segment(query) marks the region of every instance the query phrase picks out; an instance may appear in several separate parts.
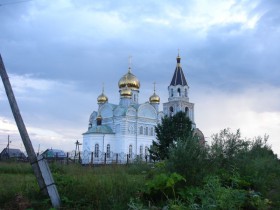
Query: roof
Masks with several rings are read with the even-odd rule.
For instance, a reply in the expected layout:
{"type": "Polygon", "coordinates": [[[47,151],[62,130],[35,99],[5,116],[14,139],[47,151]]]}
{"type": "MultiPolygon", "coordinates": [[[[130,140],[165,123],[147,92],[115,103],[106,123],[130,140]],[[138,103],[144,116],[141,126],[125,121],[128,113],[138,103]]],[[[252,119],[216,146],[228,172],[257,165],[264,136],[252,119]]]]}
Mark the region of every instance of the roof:
{"type": "Polygon", "coordinates": [[[177,60],[177,66],[176,66],[174,74],[170,84],[170,86],[182,85],[183,86],[188,86],[186,79],[184,75],[184,73],[180,64],[180,58],[178,55],[177,60]]]}
{"type": "Polygon", "coordinates": [[[42,154],[43,156],[47,158],[51,158],[55,157],[62,158],[66,157],[66,155],[64,151],[63,150],[55,149],[49,149],[45,150],[42,154]]]}
{"type": "Polygon", "coordinates": [[[95,126],[91,127],[86,133],[83,134],[88,134],[92,133],[99,134],[114,134],[111,128],[107,125],[97,125],[99,126],[95,126]]]}
{"type": "Polygon", "coordinates": [[[2,150],[1,155],[2,156],[17,157],[26,157],[23,152],[19,149],[6,148],[2,150]]]}

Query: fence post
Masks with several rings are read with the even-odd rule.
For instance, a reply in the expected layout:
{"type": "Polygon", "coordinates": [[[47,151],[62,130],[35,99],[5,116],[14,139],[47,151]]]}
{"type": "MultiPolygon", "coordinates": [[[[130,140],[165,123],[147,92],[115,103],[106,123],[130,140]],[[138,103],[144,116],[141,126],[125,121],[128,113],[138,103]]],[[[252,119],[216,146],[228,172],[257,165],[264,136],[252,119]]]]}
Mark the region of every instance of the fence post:
{"type": "Polygon", "coordinates": [[[81,159],[80,152],[77,154],[79,155],[79,159],[78,162],[81,163],[81,159]]]}
{"type": "Polygon", "coordinates": [[[93,166],[93,152],[91,152],[91,166],[93,166]]]}
{"type": "Polygon", "coordinates": [[[67,152],[67,157],[66,162],[68,166],[69,163],[69,152],[67,152]]]}
{"type": "Polygon", "coordinates": [[[129,162],[129,154],[127,154],[127,165],[129,162]]]}
{"type": "Polygon", "coordinates": [[[104,163],[106,166],[106,161],[107,155],[105,152],[104,156],[105,154],[104,159],[104,163]]]}
{"type": "Polygon", "coordinates": [[[55,156],[55,163],[57,163],[58,157],[58,153],[56,153],[55,156]]]}
{"type": "Polygon", "coordinates": [[[118,152],[116,155],[116,164],[118,164],[118,152]]]}

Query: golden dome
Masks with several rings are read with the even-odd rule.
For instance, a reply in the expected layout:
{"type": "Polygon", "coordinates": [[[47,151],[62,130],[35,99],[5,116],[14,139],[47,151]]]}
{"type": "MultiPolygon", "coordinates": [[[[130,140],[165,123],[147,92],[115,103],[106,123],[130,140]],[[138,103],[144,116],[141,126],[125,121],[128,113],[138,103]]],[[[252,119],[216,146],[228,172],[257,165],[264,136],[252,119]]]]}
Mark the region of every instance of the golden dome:
{"type": "Polygon", "coordinates": [[[155,92],[156,88],[155,90],[155,84],[156,84],[154,81],[154,92],[152,96],[151,95],[149,99],[150,103],[160,103],[160,98],[155,92]]]}
{"type": "Polygon", "coordinates": [[[121,89],[120,92],[121,97],[126,98],[131,98],[132,94],[131,88],[130,90],[126,85],[125,88],[121,89]]]}
{"type": "Polygon", "coordinates": [[[150,97],[149,99],[150,103],[160,103],[160,97],[156,94],[155,93],[151,96],[150,97]]]}
{"type": "Polygon", "coordinates": [[[99,95],[97,99],[98,103],[104,103],[108,101],[108,97],[103,93],[100,95],[99,95]]]}
{"type": "Polygon", "coordinates": [[[98,96],[97,100],[99,104],[100,103],[104,103],[108,101],[108,97],[104,94],[104,86],[103,84],[102,93],[102,94],[98,96]]]}
{"type": "Polygon", "coordinates": [[[131,68],[129,67],[128,73],[123,76],[119,81],[118,84],[119,88],[123,88],[127,86],[128,87],[132,89],[139,89],[140,87],[140,83],[136,76],[131,73],[131,68]]]}

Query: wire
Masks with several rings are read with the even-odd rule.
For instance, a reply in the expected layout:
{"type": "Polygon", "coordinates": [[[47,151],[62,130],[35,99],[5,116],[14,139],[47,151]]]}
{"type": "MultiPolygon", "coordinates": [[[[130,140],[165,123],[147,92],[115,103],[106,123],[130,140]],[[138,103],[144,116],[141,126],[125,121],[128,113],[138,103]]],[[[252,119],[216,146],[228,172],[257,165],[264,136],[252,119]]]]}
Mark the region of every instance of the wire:
{"type": "Polygon", "coordinates": [[[32,1],[34,0],[23,0],[21,1],[17,1],[13,2],[5,3],[0,4],[0,6],[4,6],[14,4],[22,3],[32,1]]]}

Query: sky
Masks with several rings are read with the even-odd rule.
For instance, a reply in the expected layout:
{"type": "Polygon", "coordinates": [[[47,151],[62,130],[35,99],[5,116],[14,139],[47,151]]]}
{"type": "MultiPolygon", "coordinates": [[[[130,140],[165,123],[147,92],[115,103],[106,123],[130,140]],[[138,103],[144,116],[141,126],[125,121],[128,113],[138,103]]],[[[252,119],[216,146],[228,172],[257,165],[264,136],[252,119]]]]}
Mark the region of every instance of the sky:
{"type": "MultiPolygon", "coordinates": [[[[189,98],[195,105],[195,121],[198,128],[203,131],[207,141],[211,143],[211,136],[228,127],[233,133],[239,128],[243,138],[252,139],[259,136],[269,135],[268,143],[276,154],[280,155],[280,38],[280,1],[276,0],[214,0],[172,0],[137,0],[133,1],[117,0],[32,0],[28,1],[10,0],[0,0],[0,51],[20,110],[35,151],[42,151],[48,148],[58,148],[67,151],[74,150],[76,140],[82,141],[82,135],[87,129],[89,117],[92,111],[97,110],[97,97],[102,93],[102,83],[110,103],[119,103],[118,81],[128,70],[129,56],[132,56],[132,72],[141,82],[139,99],[141,103],[146,102],[153,93],[153,82],[156,82],[156,91],[162,102],[168,102],[168,89],[176,64],[176,57],[180,49],[181,62],[190,90],[189,98]]],[[[0,87],[0,150],[6,147],[10,135],[10,148],[24,149],[2,83],[0,87]]]]}

